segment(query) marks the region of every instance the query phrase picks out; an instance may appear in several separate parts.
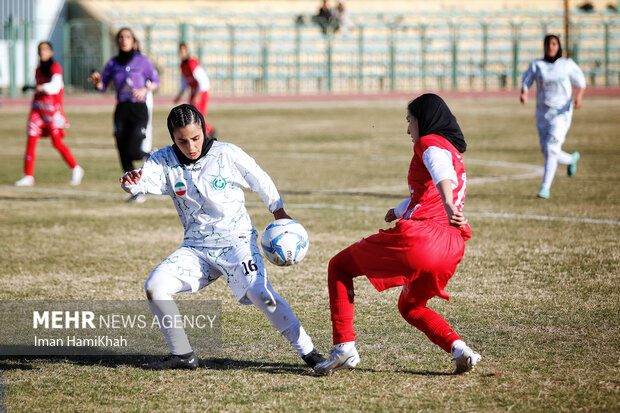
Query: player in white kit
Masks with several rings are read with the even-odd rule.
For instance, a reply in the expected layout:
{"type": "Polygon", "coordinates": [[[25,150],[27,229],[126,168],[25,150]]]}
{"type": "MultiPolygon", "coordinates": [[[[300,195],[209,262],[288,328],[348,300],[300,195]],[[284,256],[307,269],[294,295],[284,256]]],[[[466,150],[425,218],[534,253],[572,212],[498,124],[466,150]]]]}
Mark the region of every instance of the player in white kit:
{"type": "MultiPolygon", "coordinates": [[[[167,126],[174,144],[155,152],[144,164],[141,169],[128,172],[120,179],[123,189],[132,194],[166,194],[171,196],[185,230],[183,244],[154,269],[145,283],[145,289],[151,311],[161,320],[165,317],[179,317],[179,309],[171,298],[177,293],[193,293],[210,284],[223,275],[240,304],[254,304],[264,313],[271,323],[290,343],[307,364],[312,367],[325,359],[314,348],[312,341],[286,301],[275,292],[269,281],[257,242],[257,234],[245,206],[243,188],[249,188],[259,194],[275,219],[289,218],[283,207],[283,202],[272,180],[249,155],[235,145],[206,138],[205,122],[201,113],[192,105],[185,104],[173,108],[168,117],[167,126]]],[[[197,368],[198,362],[183,328],[168,328],[162,323],[162,330],[170,350],[170,355],[146,366],[151,369],[197,368]]]]}
{"type": "Polygon", "coordinates": [[[551,185],[557,169],[558,163],[568,165],[567,174],[572,177],[576,172],[578,161],[580,157],[579,151],[570,154],[561,150],[572,120],[573,106],[572,100],[574,95],[574,108],[579,109],[582,105],[582,99],[586,85],[584,74],[577,64],[571,58],[563,58],[560,40],[556,35],[547,35],[544,40],[544,58],[533,61],[523,76],[520,100],[522,104],[527,103],[529,88],[536,79],[537,93],[536,120],[541,148],[545,160],[543,181],[537,196],[544,199],[549,198],[551,185]],[[575,87],[574,93],[571,86],[575,87]]]}

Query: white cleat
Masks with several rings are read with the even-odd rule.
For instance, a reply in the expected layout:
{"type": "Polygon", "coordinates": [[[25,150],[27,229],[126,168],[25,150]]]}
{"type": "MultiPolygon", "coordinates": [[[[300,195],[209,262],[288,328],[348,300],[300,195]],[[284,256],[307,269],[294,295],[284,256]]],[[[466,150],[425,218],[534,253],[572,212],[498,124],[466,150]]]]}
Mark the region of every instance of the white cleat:
{"type": "Polygon", "coordinates": [[[74,186],[78,186],[81,182],[84,175],[84,170],[78,165],[72,169],[72,174],[71,178],[70,185],[74,186]]]}
{"type": "Polygon", "coordinates": [[[355,346],[355,342],[345,342],[337,345],[331,350],[328,359],[321,363],[318,363],[314,368],[315,372],[319,374],[326,375],[330,374],[335,371],[342,369],[353,369],[359,364],[360,358],[355,346]]]}
{"type": "Polygon", "coordinates": [[[472,371],[475,366],[481,359],[481,355],[474,351],[467,346],[463,351],[461,355],[452,359],[455,362],[456,366],[454,374],[467,374],[472,371]]]}
{"type": "Polygon", "coordinates": [[[24,175],[21,179],[15,182],[15,186],[22,187],[29,187],[34,186],[35,180],[34,182],[34,177],[29,175],[24,175]]]}

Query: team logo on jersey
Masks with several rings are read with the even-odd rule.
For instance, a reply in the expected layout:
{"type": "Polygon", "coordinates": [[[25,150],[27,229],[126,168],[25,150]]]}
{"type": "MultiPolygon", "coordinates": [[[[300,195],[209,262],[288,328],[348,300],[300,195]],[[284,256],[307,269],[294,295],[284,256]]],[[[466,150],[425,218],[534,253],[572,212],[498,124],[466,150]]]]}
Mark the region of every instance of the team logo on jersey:
{"type": "Polygon", "coordinates": [[[181,196],[185,195],[187,190],[185,184],[181,182],[177,182],[174,186],[174,191],[177,195],[181,196]]]}
{"type": "Polygon", "coordinates": [[[226,185],[226,181],[223,177],[219,176],[212,181],[212,185],[214,189],[218,190],[222,190],[224,189],[226,185]]]}

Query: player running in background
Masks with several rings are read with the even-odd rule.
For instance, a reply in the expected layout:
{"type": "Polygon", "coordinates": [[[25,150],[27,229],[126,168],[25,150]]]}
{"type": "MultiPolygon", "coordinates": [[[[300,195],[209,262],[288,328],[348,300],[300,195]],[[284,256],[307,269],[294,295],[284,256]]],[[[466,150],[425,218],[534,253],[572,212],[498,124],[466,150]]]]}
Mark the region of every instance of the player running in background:
{"type": "Polygon", "coordinates": [[[182,74],[181,81],[181,87],[179,93],[174,99],[174,103],[178,103],[189,85],[190,91],[190,103],[196,107],[201,113],[205,119],[205,128],[210,137],[215,137],[215,129],[206,121],[209,98],[210,82],[206,72],[202,67],[197,59],[189,55],[188,49],[186,43],[179,43],[179,55],[181,59],[180,69],[182,74]]]}
{"type": "MultiPolygon", "coordinates": [[[[172,298],[175,294],[196,292],[224,275],[230,288],[241,304],[254,304],[263,312],[271,323],[290,343],[311,368],[324,359],[314,348],[312,341],[286,301],[275,292],[270,284],[257,242],[257,234],[245,206],[243,187],[258,192],[275,219],[289,218],[283,207],[283,202],[272,180],[256,163],[253,159],[237,146],[207,138],[204,117],[193,105],[183,104],[172,109],[166,122],[174,144],[155,152],[139,170],[128,172],[120,180],[123,188],[132,194],[166,194],[172,197],[185,231],[183,244],[154,269],[144,285],[151,311],[159,318],[179,316],[179,311],[172,298]]],[[[161,327],[170,350],[170,356],[146,366],[151,369],[197,368],[198,361],[182,328],[161,327]]]]}
{"type": "MultiPolygon", "coordinates": [[[[141,150],[141,145],[145,137],[148,121],[148,109],[145,102],[148,92],[157,89],[159,85],[159,77],[155,68],[148,58],[136,50],[136,41],[133,32],[128,28],[121,28],[116,37],[119,50],[119,54],[107,63],[103,73],[93,72],[89,79],[99,91],[105,91],[110,82],[114,82],[117,96],[117,103],[114,115],[114,133],[122,167],[125,173],[134,169],[133,161],[143,159],[149,155],[141,150]]],[[[145,197],[132,197],[127,201],[134,202],[143,202],[145,197]]]]}
{"type": "Polygon", "coordinates": [[[536,79],[537,89],[536,121],[541,149],[545,159],[543,181],[537,196],[544,199],[549,198],[551,186],[557,169],[558,163],[568,165],[567,172],[569,177],[575,175],[580,156],[579,152],[568,153],[561,150],[572,120],[573,108],[572,100],[574,95],[574,108],[579,109],[582,105],[582,99],[586,85],[584,74],[577,64],[571,58],[563,58],[561,44],[557,35],[547,35],[544,40],[544,58],[532,62],[523,76],[520,100],[522,104],[527,103],[529,88],[536,79]],[[576,87],[573,94],[572,86],[576,87]]]}
{"type": "Polygon", "coordinates": [[[84,175],[84,171],[77,163],[72,153],[62,140],[65,136],[64,129],[69,127],[63,108],[64,86],[62,67],[53,59],[53,50],[50,42],[41,42],[38,46],[38,53],[40,61],[35,74],[36,81],[35,92],[27,126],[28,137],[24,165],[24,174],[22,178],[15,182],[15,186],[33,186],[35,182],[34,177],[34,170],[36,147],[40,136],[50,136],[53,145],[61,155],[72,171],[70,184],[75,186],[80,184],[84,175]]]}
{"type": "Polygon", "coordinates": [[[383,230],[346,248],[331,259],[328,268],[328,284],[334,346],[327,360],[314,366],[317,372],[324,374],[343,368],[353,368],[361,361],[355,346],[354,317],[354,293],[353,278],[364,274],[378,291],[403,285],[398,307],[405,320],[426,334],[430,340],[452,355],[457,374],[469,372],[481,358],[479,354],[470,349],[441,316],[426,306],[428,300],[436,296],[449,300],[444,289],[464,254],[465,243],[471,236],[471,229],[462,212],[466,188],[466,174],[461,153],[465,151],[466,144],[458,123],[443,100],[435,94],[425,94],[409,103],[406,118],[408,124],[407,133],[411,136],[414,154],[409,167],[408,181],[411,196],[386,213],[385,222],[398,221],[393,228],[383,230]]]}

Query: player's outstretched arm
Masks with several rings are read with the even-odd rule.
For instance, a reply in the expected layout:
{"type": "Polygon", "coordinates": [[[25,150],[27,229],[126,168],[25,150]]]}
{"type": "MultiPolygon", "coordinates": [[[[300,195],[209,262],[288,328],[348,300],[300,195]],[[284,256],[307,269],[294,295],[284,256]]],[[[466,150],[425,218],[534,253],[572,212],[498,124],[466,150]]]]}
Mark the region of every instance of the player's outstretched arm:
{"type": "Polygon", "coordinates": [[[281,208],[273,212],[274,218],[275,219],[293,219],[285,212],[284,208],[281,208]]]}
{"type": "Polygon", "coordinates": [[[140,180],[143,172],[142,170],[134,170],[126,173],[119,179],[119,182],[124,185],[133,185],[137,184],[140,180]]]}

